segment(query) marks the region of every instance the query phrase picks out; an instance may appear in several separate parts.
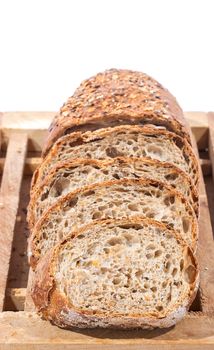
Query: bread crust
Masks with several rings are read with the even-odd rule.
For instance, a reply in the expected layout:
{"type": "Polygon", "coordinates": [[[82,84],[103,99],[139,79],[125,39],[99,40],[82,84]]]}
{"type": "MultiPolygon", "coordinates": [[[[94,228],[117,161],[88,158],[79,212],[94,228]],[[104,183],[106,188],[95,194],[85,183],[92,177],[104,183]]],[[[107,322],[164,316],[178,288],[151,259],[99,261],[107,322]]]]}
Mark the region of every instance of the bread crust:
{"type": "Polygon", "coordinates": [[[197,188],[198,184],[199,174],[198,162],[194,153],[191,147],[188,142],[184,139],[173,133],[165,130],[159,129],[153,126],[147,126],[125,125],[107,128],[91,132],[92,131],[84,132],[86,133],[77,132],[61,137],[53,146],[50,151],[45,158],[42,163],[37,169],[34,174],[32,180],[31,191],[31,195],[36,187],[40,185],[48,171],[45,172],[45,169],[50,166],[53,161],[53,158],[57,156],[59,149],[65,142],[69,142],[72,146],[84,144],[102,139],[114,133],[125,133],[134,132],[143,134],[147,136],[158,137],[162,137],[166,139],[169,139],[181,148],[185,159],[190,159],[193,165],[195,173],[195,177],[194,182],[197,188]]]}
{"type": "Polygon", "coordinates": [[[67,133],[73,132],[78,130],[83,132],[87,130],[93,130],[114,125],[127,124],[153,124],[162,126],[186,139],[190,144],[190,130],[187,123],[184,118],[183,113],[174,96],[166,89],[154,79],[144,73],[128,70],[111,69],[100,73],[82,82],[75,92],[62,107],[59,113],[54,119],[49,129],[49,134],[42,155],[46,155],[49,150],[57,139],[67,133]]]}
{"type": "MultiPolygon", "coordinates": [[[[198,216],[199,206],[198,192],[196,188],[192,183],[189,176],[183,171],[179,168],[172,164],[166,162],[164,163],[158,160],[147,158],[132,158],[118,157],[113,159],[107,160],[83,159],[78,159],[70,160],[59,162],[54,166],[48,174],[46,178],[42,181],[40,185],[32,194],[28,207],[28,211],[27,218],[29,222],[35,223],[36,219],[34,214],[34,210],[36,205],[44,190],[44,188],[48,187],[50,188],[52,182],[57,178],[57,174],[62,172],[62,169],[69,169],[76,168],[82,165],[96,166],[101,169],[104,169],[112,165],[117,165],[119,169],[124,165],[129,164],[133,166],[137,163],[142,162],[142,164],[146,164],[148,166],[154,166],[158,169],[159,168],[164,168],[171,175],[175,174],[182,177],[182,182],[186,189],[190,189],[191,193],[191,198],[187,197],[187,199],[193,207],[197,216],[198,216]]],[[[157,177],[146,176],[154,179],[158,178],[157,177]]],[[[98,181],[95,181],[91,183],[92,185],[98,181]]],[[[171,185],[165,180],[166,184],[171,185]]],[[[183,193],[182,192],[176,188],[179,192],[183,193]]],[[[132,178],[135,178],[134,174],[132,178]]]]}
{"type": "Polygon", "coordinates": [[[60,327],[64,327],[68,328],[75,327],[83,328],[106,327],[126,329],[137,328],[143,328],[145,329],[158,327],[163,328],[171,327],[183,317],[194,299],[198,288],[199,280],[199,273],[198,264],[195,256],[178,233],[164,224],[148,218],[138,216],[132,218],[113,220],[101,220],[85,226],[79,230],[69,235],[61,242],[46,254],[38,264],[32,288],[32,297],[39,313],[46,319],[51,321],[60,327]],[[105,226],[109,224],[142,224],[144,223],[155,226],[165,230],[168,229],[172,235],[176,237],[176,239],[186,250],[189,258],[196,271],[194,280],[190,285],[190,289],[182,302],[175,304],[175,308],[168,313],[160,312],[149,314],[148,312],[143,315],[131,314],[127,316],[120,314],[105,315],[105,313],[97,312],[94,314],[90,311],[84,311],[76,309],[66,297],[57,288],[54,277],[56,262],[56,257],[61,247],[68,241],[81,234],[96,225],[105,226]]]}
{"type": "Polygon", "coordinates": [[[77,196],[90,191],[101,188],[105,188],[110,187],[115,184],[121,185],[125,184],[138,185],[153,185],[160,188],[165,188],[169,191],[170,195],[174,195],[180,199],[184,204],[186,208],[187,213],[191,213],[191,217],[193,218],[192,225],[192,245],[194,252],[197,246],[198,236],[198,227],[197,220],[196,216],[192,207],[184,197],[177,191],[171,187],[162,182],[149,179],[124,179],[108,181],[92,185],[86,186],[68,194],[62,197],[47,210],[37,222],[35,225],[31,222],[29,217],[29,225],[32,231],[32,233],[29,238],[28,244],[29,252],[29,263],[34,270],[40,258],[40,256],[36,246],[36,242],[40,239],[40,232],[42,225],[47,221],[51,222],[49,217],[54,210],[60,212],[62,207],[65,203],[70,201],[77,196]]]}

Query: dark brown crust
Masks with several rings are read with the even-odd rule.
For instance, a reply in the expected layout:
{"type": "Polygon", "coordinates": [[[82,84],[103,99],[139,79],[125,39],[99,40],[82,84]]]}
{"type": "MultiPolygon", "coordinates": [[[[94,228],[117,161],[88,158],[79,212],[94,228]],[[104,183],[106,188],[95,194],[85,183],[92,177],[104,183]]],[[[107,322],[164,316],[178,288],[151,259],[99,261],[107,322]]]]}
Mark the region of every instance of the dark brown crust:
{"type": "Polygon", "coordinates": [[[181,194],[181,193],[173,189],[169,186],[164,183],[150,179],[121,179],[119,180],[114,180],[100,183],[92,185],[86,186],[68,194],[62,197],[47,210],[37,222],[34,227],[33,222],[29,221],[29,225],[32,230],[32,234],[30,235],[28,244],[30,253],[30,266],[34,269],[37,264],[40,257],[36,248],[36,242],[39,238],[41,228],[44,222],[50,221],[49,216],[52,211],[56,210],[60,212],[61,209],[64,204],[72,199],[76,196],[89,191],[99,188],[111,186],[115,184],[130,184],[135,185],[146,184],[157,187],[161,188],[165,188],[173,195],[179,198],[185,205],[187,212],[191,213],[191,217],[193,218],[192,227],[192,247],[195,252],[197,244],[198,238],[198,230],[197,219],[194,211],[192,207],[186,199],[181,194]]]}
{"type": "Polygon", "coordinates": [[[134,328],[138,327],[142,328],[165,327],[169,327],[176,323],[179,318],[181,318],[193,301],[197,291],[199,278],[198,265],[197,261],[191,250],[177,232],[173,230],[164,224],[156,221],[152,219],[144,218],[138,216],[126,219],[110,220],[101,220],[85,226],[81,229],[67,236],[64,241],[57,245],[47,254],[42,259],[37,267],[34,282],[32,288],[32,297],[36,306],[38,311],[47,319],[53,322],[60,327],[69,327],[76,326],[84,328],[101,326],[99,327],[128,328],[134,328]],[[100,313],[92,314],[92,312],[75,309],[65,296],[57,288],[54,281],[54,277],[58,252],[60,251],[61,247],[74,237],[95,226],[95,225],[122,224],[130,225],[148,223],[146,224],[158,226],[161,229],[168,230],[175,236],[177,240],[183,247],[187,249],[188,256],[196,271],[196,275],[193,283],[191,284],[189,293],[183,301],[183,305],[176,305],[177,310],[181,309],[182,314],[170,312],[168,314],[160,313],[156,315],[147,314],[141,315],[136,314],[125,316],[121,314],[113,314],[110,316],[100,313]],[[119,318],[120,322],[115,322],[119,318]]]}
{"type": "Polygon", "coordinates": [[[143,126],[135,126],[126,125],[122,126],[118,126],[113,128],[108,128],[99,130],[92,132],[80,133],[82,132],[77,132],[61,137],[54,145],[42,163],[37,169],[34,175],[32,182],[32,187],[31,194],[37,185],[39,186],[42,180],[43,171],[46,165],[50,163],[51,165],[52,158],[56,156],[59,151],[59,147],[65,143],[66,141],[70,142],[73,146],[87,143],[92,141],[101,139],[111,134],[118,132],[133,132],[140,133],[146,135],[150,135],[154,137],[161,137],[169,139],[177,145],[178,143],[183,149],[184,157],[191,158],[195,167],[196,171],[195,180],[197,186],[199,177],[198,163],[196,157],[191,147],[186,140],[182,138],[171,132],[153,127],[143,126]]]}
{"type": "MultiPolygon", "coordinates": [[[[177,174],[181,175],[183,180],[191,190],[191,195],[192,199],[190,203],[193,207],[197,217],[198,215],[199,208],[198,193],[196,187],[192,183],[190,179],[186,173],[179,168],[172,164],[166,162],[164,163],[158,160],[147,158],[132,158],[118,157],[113,159],[107,160],[83,159],[78,159],[70,160],[59,162],[53,167],[46,177],[41,183],[39,187],[36,188],[31,197],[28,208],[28,213],[27,217],[29,222],[35,223],[35,219],[33,211],[38,199],[41,195],[44,187],[48,187],[56,177],[58,172],[65,168],[70,169],[86,164],[98,167],[102,169],[107,166],[110,165],[118,164],[119,167],[125,164],[133,164],[136,162],[142,161],[145,164],[168,169],[169,174],[177,174]]],[[[95,180],[92,184],[97,182],[95,180]]],[[[166,183],[171,184],[166,181],[166,183]]]]}
{"type": "Polygon", "coordinates": [[[82,132],[89,130],[95,130],[99,128],[124,124],[124,118],[127,124],[153,124],[163,126],[191,142],[189,132],[189,128],[184,118],[183,113],[175,98],[171,95],[169,91],[151,77],[143,73],[129,70],[124,70],[112,69],[101,73],[100,73],[84,81],[76,91],[63,106],[58,114],[54,119],[49,129],[49,134],[42,154],[46,155],[48,151],[56,140],[67,133],[73,132],[78,130],[82,132]]]}
{"type": "Polygon", "coordinates": [[[49,265],[51,262],[53,249],[52,249],[45,255],[45,259],[43,261],[41,258],[41,261],[39,269],[39,273],[36,274],[34,280],[34,293],[36,296],[37,304],[39,305],[43,305],[43,307],[48,307],[48,298],[49,292],[53,287],[53,283],[54,279],[51,275],[49,269],[49,265]],[[42,276],[46,276],[45,280],[42,276]]]}

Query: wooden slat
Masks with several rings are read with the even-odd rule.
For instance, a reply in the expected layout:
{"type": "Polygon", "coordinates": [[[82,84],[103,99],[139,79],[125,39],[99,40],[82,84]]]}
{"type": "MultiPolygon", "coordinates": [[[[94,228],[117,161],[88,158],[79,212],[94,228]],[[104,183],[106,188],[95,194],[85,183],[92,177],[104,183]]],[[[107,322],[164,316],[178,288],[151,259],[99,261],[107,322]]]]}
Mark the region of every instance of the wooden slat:
{"type": "MultiPolygon", "coordinates": [[[[24,168],[24,175],[32,175],[41,162],[41,158],[39,157],[34,157],[30,158],[26,158],[24,168]]],[[[3,172],[3,170],[5,162],[5,158],[0,158],[0,176],[3,172]]]]}
{"type": "MultiPolygon", "coordinates": [[[[16,131],[20,133],[28,133],[29,143],[28,149],[34,151],[41,151],[45,138],[47,134],[47,130],[56,112],[6,112],[0,114],[0,129],[2,129],[2,145],[3,149],[5,149],[12,131],[16,131]]],[[[200,112],[185,112],[185,117],[186,117],[195,136],[198,144],[199,149],[203,149],[208,147],[208,118],[206,113],[200,112]]]]}
{"type": "Polygon", "coordinates": [[[42,320],[34,313],[19,312],[19,313],[6,312],[0,314],[0,341],[1,349],[35,349],[67,349],[71,350],[102,349],[114,350],[119,349],[134,349],[138,350],[157,349],[155,350],[184,349],[205,350],[214,348],[214,318],[204,315],[193,314],[188,316],[174,327],[167,330],[158,329],[151,331],[142,331],[138,330],[128,331],[109,330],[101,329],[74,331],[65,330],[55,327],[48,322],[42,320]]]}
{"type": "Polygon", "coordinates": [[[2,152],[1,151],[2,146],[1,148],[2,145],[2,136],[1,123],[1,117],[2,113],[0,111],[0,156],[2,152]]]}
{"type": "Polygon", "coordinates": [[[5,149],[9,139],[12,132],[24,133],[28,134],[29,143],[28,148],[30,150],[37,151],[41,151],[41,148],[44,142],[44,140],[47,134],[47,130],[56,112],[5,112],[0,115],[0,127],[2,130],[2,146],[3,150],[5,149]]]}
{"type": "Polygon", "coordinates": [[[6,291],[5,306],[5,310],[14,311],[22,311],[24,310],[24,306],[26,295],[26,288],[7,288],[6,291]]]}
{"type": "Polygon", "coordinates": [[[198,128],[207,129],[208,127],[208,117],[206,112],[192,111],[188,111],[190,112],[184,112],[184,114],[187,119],[189,123],[191,128],[198,128]]]}
{"type": "Polygon", "coordinates": [[[9,142],[1,185],[0,198],[0,228],[1,232],[0,237],[0,311],[2,311],[4,306],[5,294],[10,258],[17,212],[19,201],[19,196],[21,184],[27,145],[27,134],[19,135],[21,134],[12,134],[9,142]]]}
{"type": "Polygon", "coordinates": [[[197,144],[199,150],[202,150],[208,147],[208,118],[207,113],[201,112],[184,112],[185,116],[188,122],[195,137],[197,144]]]}
{"type": "Polygon", "coordinates": [[[212,174],[212,165],[210,159],[200,159],[200,165],[202,169],[202,172],[204,176],[207,176],[212,174]]]}
{"type": "Polygon", "coordinates": [[[34,112],[28,111],[26,112],[7,112],[1,113],[0,126],[0,128],[4,129],[20,131],[25,130],[25,132],[29,131],[30,130],[47,130],[51,121],[55,115],[57,113],[52,111],[46,112],[34,112]]]}
{"type": "Polygon", "coordinates": [[[209,157],[211,161],[212,166],[212,170],[213,178],[214,180],[214,113],[210,113],[212,112],[208,113],[208,117],[209,131],[209,149],[208,147],[209,153],[209,157]]]}
{"type": "Polygon", "coordinates": [[[29,271],[28,282],[26,292],[26,296],[24,308],[25,311],[35,311],[35,307],[33,301],[31,297],[31,288],[33,277],[34,272],[33,271],[30,267],[29,271]]]}
{"type": "MultiPolygon", "coordinates": [[[[213,278],[214,274],[214,266],[213,262],[214,252],[214,245],[212,228],[210,216],[206,191],[205,185],[201,169],[200,167],[200,185],[199,194],[200,206],[199,229],[199,238],[197,254],[199,262],[200,268],[200,289],[202,312],[210,312],[214,313],[214,282],[213,278]]],[[[195,140],[193,139],[193,146],[196,154],[199,156],[195,140]]]]}

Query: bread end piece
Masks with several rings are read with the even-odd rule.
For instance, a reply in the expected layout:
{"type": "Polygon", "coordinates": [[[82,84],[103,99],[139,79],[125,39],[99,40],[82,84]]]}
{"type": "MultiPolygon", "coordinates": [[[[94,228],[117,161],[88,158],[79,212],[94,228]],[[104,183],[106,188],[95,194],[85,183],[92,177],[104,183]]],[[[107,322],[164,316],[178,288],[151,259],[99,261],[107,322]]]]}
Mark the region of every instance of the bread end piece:
{"type": "Polygon", "coordinates": [[[108,328],[131,329],[136,328],[146,329],[158,328],[167,328],[173,326],[184,317],[188,309],[195,297],[198,287],[199,281],[198,264],[192,252],[180,238],[176,232],[165,225],[154,220],[137,217],[136,218],[117,220],[103,220],[83,227],[79,232],[73,233],[62,242],[56,246],[43,257],[38,264],[32,289],[32,296],[38,311],[45,319],[49,320],[58,326],[64,328],[78,327],[79,328],[93,328],[97,327],[108,328]],[[56,268],[59,252],[68,242],[83,234],[94,233],[97,229],[99,232],[107,227],[115,227],[121,225],[139,225],[144,225],[156,227],[163,230],[170,235],[174,235],[177,241],[184,249],[186,256],[186,263],[184,263],[184,274],[190,266],[194,269],[194,273],[190,272],[189,283],[189,292],[185,294],[185,298],[175,302],[175,307],[170,309],[166,312],[142,312],[142,307],[138,313],[120,314],[117,312],[100,312],[78,308],[74,306],[68,296],[62,292],[57,284],[56,272],[56,268]]]}

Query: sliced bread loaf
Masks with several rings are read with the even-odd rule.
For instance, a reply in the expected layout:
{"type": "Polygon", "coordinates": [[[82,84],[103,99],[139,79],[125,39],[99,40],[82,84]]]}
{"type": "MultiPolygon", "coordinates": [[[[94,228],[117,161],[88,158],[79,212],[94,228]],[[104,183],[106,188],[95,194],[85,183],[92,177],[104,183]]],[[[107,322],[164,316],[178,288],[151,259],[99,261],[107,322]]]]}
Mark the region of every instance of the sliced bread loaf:
{"type": "Polygon", "coordinates": [[[47,319],[61,327],[70,327],[91,328],[95,327],[134,328],[141,328],[168,327],[172,326],[183,317],[194,298],[198,287],[198,268],[196,260],[188,246],[175,231],[163,224],[150,219],[136,217],[127,219],[96,222],[72,233],[62,242],[46,254],[38,265],[32,289],[32,297],[39,312],[47,319]]]}
{"type": "Polygon", "coordinates": [[[28,208],[28,220],[34,226],[35,222],[40,218],[44,211],[45,211],[61,197],[79,188],[92,184],[110,180],[125,178],[149,178],[167,183],[182,193],[194,208],[196,215],[198,215],[198,196],[196,188],[191,182],[187,174],[170,163],[163,163],[159,161],[146,158],[115,158],[106,161],[87,159],[80,159],[67,161],[58,163],[53,168],[48,175],[37,189],[32,195],[28,208]]]}
{"type": "MultiPolygon", "coordinates": [[[[34,267],[40,257],[44,255],[48,250],[61,240],[65,238],[67,234],[92,221],[97,219],[116,218],[130,217],[134,215],[143,215],[164,222],[180,232],[181,235],[194,250],[197,242],[198,231],[197,220],[193,208],[188,202],[180,193],[163,183],[148,179],[122,179],[89,186],[63,196],[45,212],[37,223],[30,237],[29,248],[30,263],[34,267]]],[[[30,223],[31,230],[34,227],[30,221],[30,223]]]]}
{"type": "Polygon", "coordinates": [[[124,124],[152,124],[164,127],[168,130],[172,131],[190,141],[189,129],[184,119],[182,111],[175,98],[161,85],[155,80],[144,73],[125,70],[111,69],[84,81],[76,91],[73,96],[69,98],[53,121],[49,129],[49,135],[44,150],[45,155],[55,141],[60,137],[64,135],[75,131],[79,131],[83,132],[96,129],[124,124]]]}
{"type": "Polygon", "coordinates": [[[59,161],[78,158],[88,158],[101,159],[114,158],[119,156],[126,157],[147,157],[165,162],[169,162],[175,165],[188,174],[192,180],[194,185],[198,185],[198,167],[197,160],[188,142],[171,132],[153,127],[145,127],[125,125],[112,128],[102,129],[92,132],[83,133],[78,132],[62,137],[56,142],[47,156],[41,165],[34,174],[32,182],[32,191],[34,188],[35,184],[40,185],[42,180],[46,177],[51,168],[59,161]]]}

